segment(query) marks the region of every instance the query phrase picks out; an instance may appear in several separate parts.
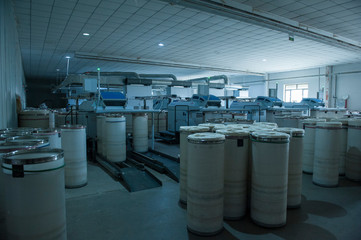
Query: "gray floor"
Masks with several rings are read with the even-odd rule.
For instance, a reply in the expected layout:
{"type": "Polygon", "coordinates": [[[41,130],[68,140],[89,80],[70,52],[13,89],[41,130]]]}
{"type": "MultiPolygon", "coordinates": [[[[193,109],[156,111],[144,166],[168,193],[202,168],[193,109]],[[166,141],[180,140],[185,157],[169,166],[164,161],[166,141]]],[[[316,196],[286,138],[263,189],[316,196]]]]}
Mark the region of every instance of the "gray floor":
{"type": "MultiPolygon", "coordinates": [[[[186,229],[186,212],[177,205],[179,187],[178,183],[165,176],[152,171],[163,183],[162,187],[131,193],[126,190],[120,183],[115,181],[96,165],[88,164],[88,185],[79,189],[66,189],[67,219],[68,240],[91,240],[120,239],[124,240],[143,239],[170,239],[174,240],[183,239],[208,239],[188,233],[186,229]]],[[[312,184],[310,175],[303,175],[303,191],[302,208],[288,211],[286,226],[278,229],[268,229],[259,227],[252,223],[248,216],[239,221],[228,221],[224,224],[225,230],[217,236],[208,238],[229,240],[238,239],[303,239],[331,240],[335,239],[356,240],[361,239],[361,185],[341,178],[339,188],[322,188],[312,184]]],[[[177,145],[164,145],[157,143],[156,149],[176,156],[179,150],[177,145]]]]}

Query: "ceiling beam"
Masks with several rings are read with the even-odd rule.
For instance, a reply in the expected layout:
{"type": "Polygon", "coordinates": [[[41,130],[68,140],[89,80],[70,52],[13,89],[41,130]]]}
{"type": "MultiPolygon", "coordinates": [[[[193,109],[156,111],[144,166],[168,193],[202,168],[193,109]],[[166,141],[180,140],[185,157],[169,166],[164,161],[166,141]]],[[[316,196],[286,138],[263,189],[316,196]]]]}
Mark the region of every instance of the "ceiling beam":
{"type": "Polygon", "coordinates": [[[353,40],[338,36],[332,33],[328,32],[308,26],[302,25],[295,21],[264,12],[261,12],[249,6],[242,4],[235,4],[234,1],[218,0],[214,1],[208,0],[160,0],[166,2],[167,2],[173,5],[179,5],[205,12],[222,16],[255,25],[286,33],[288,34],[305,38],[322,43],[352,51],[361,51],[361,43],[353,40]]]}

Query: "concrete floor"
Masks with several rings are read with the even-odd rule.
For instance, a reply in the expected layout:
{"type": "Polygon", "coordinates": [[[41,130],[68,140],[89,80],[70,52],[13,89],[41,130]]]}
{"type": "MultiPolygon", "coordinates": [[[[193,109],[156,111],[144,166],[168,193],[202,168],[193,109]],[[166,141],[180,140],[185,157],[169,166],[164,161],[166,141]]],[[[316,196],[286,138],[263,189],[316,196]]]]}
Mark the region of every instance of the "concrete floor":
{"type": "MultiPolygon", "coordinates": [[[[126,190],[120,183],[115,181],[100,168],[92,164],[88,164],[88,185],[79,189],[66,189],[67,227],[69,240],[113,240],[167,239],[178,240],[189,239],[193,240],[200,239],[220,239],[224,240],[243,239],[264,239],[271,240],[275,239],[316,240],[331,240],[335,239],[356,240],[361,240],[361,185],[344,179],[340,179],[340,186],[336,188],[324,188],[312,185],[312,175],[303,175],[303,189],[302,208],[288,211],[287,216],[287,226],[276,229],[268,229],[259,227],[253,223],[248,216],[239,221],[225,221],[225,230],[217,236],[207,238],[196,236],[187,232],[186,227],[186,211],[178,207],[179,184],[165,176],[151,170],[163,183],[162,187],[131,193],[126,190]]],[[[179,151],[178,145],[167,145],[156,143],[156,149],[168,154],[177,155],[179,151]]]]}

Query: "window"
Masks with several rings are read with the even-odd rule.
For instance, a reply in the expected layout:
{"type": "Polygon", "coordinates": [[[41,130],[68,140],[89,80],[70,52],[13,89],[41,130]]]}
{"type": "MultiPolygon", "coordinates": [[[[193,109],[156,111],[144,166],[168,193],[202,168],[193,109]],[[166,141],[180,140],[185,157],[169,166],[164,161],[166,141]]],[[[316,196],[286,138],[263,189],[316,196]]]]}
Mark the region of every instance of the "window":
{"type": "Polygon", "coordinates": [[[284,95],[283,100],[286,102],[301,102],[302,99],[308,97],[308,84],[287,84],[289,85],[284,85],[284,95]]]}

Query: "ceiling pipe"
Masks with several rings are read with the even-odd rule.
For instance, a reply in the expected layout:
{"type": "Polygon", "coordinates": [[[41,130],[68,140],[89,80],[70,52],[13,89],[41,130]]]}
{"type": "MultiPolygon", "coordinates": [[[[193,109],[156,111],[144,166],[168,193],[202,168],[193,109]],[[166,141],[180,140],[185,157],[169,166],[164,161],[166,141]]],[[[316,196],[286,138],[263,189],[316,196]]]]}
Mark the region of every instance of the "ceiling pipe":
{"type": "Polygon", "coordinates": [[[136,64],[151,65],[160,67],[164,67],[181,68],[186,69],[203,70],[217,72],[236,73],[240,74],[255,75],[259,75],[263,77],[264,73],[258,72],[254,72],[242,70],[237,69],[208,66],[194,64],[190,64],[170,62],[150,60],[134,59],[115,56],[108,56],[89,53],[81,52],[75,52],[74,56],[75,58],[84,59],[96,60],[105,61],[118,62],[136,64]]]}
{"type": "Polygon", "coordinates": [[[162,80],[164,79],[166,81],[170,81],[168,80],[169,78],[172,79],[173,81],[177,81],[177,77],[175,75],[171,74],[139,74],[139,77],[144,78],[157,78],[157,80],[162,80]]]}
{"type": "Polygon", "coordinates": [[[186,81],[195,82],[204,81],[208,83],[209,85],[209,82],[223,79],[224,80],[224,84],[227,85],[229,81],[227,76],[225,75],[217,75],[215,76],[207,77],[197,78],[188,80],[186,81]]]}
{"type": "MultiPolygon", "coordinates": [[[[126,78],[140,79],[140,77],[138,73],[134,72],[101,72],[101,76],[122,76],[126,78]]],[[[95,72],[85,72],[84,75],[98,76],[96,75],[99,73],[95,72]]]]}

